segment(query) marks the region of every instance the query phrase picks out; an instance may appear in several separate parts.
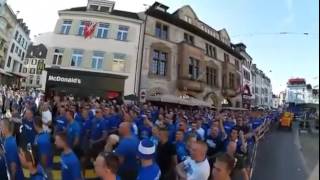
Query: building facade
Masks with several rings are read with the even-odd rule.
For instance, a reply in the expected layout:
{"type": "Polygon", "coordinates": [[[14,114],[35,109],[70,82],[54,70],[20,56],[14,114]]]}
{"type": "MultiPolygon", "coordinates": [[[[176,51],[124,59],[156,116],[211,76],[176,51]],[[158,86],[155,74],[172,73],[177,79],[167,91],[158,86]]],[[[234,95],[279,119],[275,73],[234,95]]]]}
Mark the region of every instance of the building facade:
{"type": "Polygon", "coordinates": [[[6,3],[6,1],[2,0],[0,2],[0,83],[3,84],[9,84],[13,75],[8,73],[5,71],[6,67],[6,63],[8,52],[10,49],[11,40],[13,36],[13,34],[17,24],[16,16],[12,10],[6,3]]]}
{"type": "Polygon", "coordinates": [[[30,31],[26,25],[23,21],[23,19],[17,19],[17,24],[15,28],[13,36],[9,45],[9,49],[6,58],[6,60],[4,68],[5,71],[13,75],[13,80],[10,84],[18,86],[19,88],[21,80],[26,77],[26,75],[22,73],[23,66],[23,62],[27,51],[28,46],[30,43],[30,31]]]}
{"type": "Polygon", "coordinates": [[[253,86],[252,88],[253,92],[254,99],[252,101],[252,105],[253,103],[255,107],[261,106],[268,107],[272,107],[272,87],[271,80],[266,76],[262,70],[258,69],[256,64],[253,64],[252,67],[251,71],[253,86]]]}
{"type": "Polygon", "coordinates": [[[285,100],[285,103],[304,104],[319,104],[319,93],[318,89],[313,89],[311,85],[310,84],[306,84],[306,80],[302,78],[293,78],[288,80],[287,84],[285,100]]]}
{"type": "Polygon", "coordinates": [[[147,93],[147,99],[153,99],[156,97],[171,95],[174,101],[191,97],[211,104],[215,106],[220,106],[224,104],[228,106],[241,107],[242,101],[240,92],[241,82],[241,61],[243,57],[233,49],[230,38],[226,30],[224,29],[218,31],[201,21],[190,6],[184,6],[173,13],[167,13],[169,7],[156,2],[144,13],[140,14],[145,23],[143,51],[141,69],[141,81],[140,88],[147,93]]]}
{"type": "Polygon", "coordinates": [[[244,58],[242,61],[241,66],[242,77],[241,81],[242,87],[241,93],[242,97],[242,107],[246,108],[250,108],[252,105],[252,101],[254,98],[253,94],[252,96],[253,83],[251,70],[252,62],[252,58],[246,51],[246,45],[242,43],[239,43],[234,45],[234,49],[240,53],[244,58]]]}
{"type": "Polygon", "coordinates": [[[27,75],[25,79],[23,79],[22,83],[22,87],[31,88],[42,88],[43,78],[44,80],[43,73],[42,73],[45,67],[45,65],[47,54],[47,48],[42,44],[38,44],[40,45],[29,45],[26,56],[24,62],[24,66],[22,72],[23,74],[27,75]]]}
{"type": "Polygon", "coordinates": [[[272,97],[272,108],[276,109],[280,107],[280,98],[278,96],[274,95],[272,97]]]}
{"type": "Polygon", "coordinates": [[[42,34],[37,40],[38,43],[42,43],[48,48],[46,68],[46,90],[59,91],[59,83],[70,86],[68,93],[83,96],[95,95],[102,96],[117,96],[122,95],[137,94],[138,88],[137,83],[139,80],[137,77],[137,62],[140,57],[140,34],[142,22],[136,13],[127,12],[114,9],[115,3],[111,1],[101,0],[89,0],[86,7],[78,7],[59,11],[59,18],[53,33],[42,34]],[[72,83],[74,79],[80,79],[76,82],[91,82],[87,84],[81,83],[72,83]],[[62,72],[69,77],[58,76],[62,72]],[[79,87],[87,89],[85,92],[79,87]]]}

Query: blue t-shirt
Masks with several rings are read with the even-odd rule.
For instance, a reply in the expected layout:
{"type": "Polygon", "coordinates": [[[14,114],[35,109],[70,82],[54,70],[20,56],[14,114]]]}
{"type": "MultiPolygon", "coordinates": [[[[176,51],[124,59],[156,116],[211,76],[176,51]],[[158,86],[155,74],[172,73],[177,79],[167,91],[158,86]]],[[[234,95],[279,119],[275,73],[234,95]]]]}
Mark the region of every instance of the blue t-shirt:
{"type": "Polygon", "coordinates": [[[159,166],[157,164],[153,163],[152,165],[144,167],[141,167],[138,174],[137,180],[159,180],[161,175],[161,172],[159,166]]]}
{"type": "MultiPolygon", "coordinates": [[[[6,170],[5,158],[4,160],[5,157],[1,155],[0,158],[0,179],[3,180],[8,180],[7,174],[6,172],[7,168],[6,170]]],[[[2,147],[2,142],[0,142],[1,144],[2,147]]]]}
{"type": "Polygon", "coordinates": [[[37,168],[37,169],[36,173],[32,174],[30,174],[30,179],[28,180],[47,180],[46,176],[42,167],[39,165],[37,168]]]}
{"type": "Polygon", "coordinates": [[[188,151],[186,147],[186,144],[183,142],[177,141],[175,144],[176,148],[177,158],[178,158],[178,162],[181,162],[185,160],[188,155],[188,151]]]}
{"type": "Polygon", "coordinates": [[[57,132],[60,132],[64,130],[67,126],[67,124],[68,124],[65,116],[58,116],[56,119],[56,123],[55,128],[57,132]]]}
{"type": "MultiPolygon", "coordinates": [[[[4,142],[5,154],[6,161],[8,165],[8,167],[10,167],[11,162],[16,164],[16,172],[15,177],[16,175],[16,180],[24,180],[24,177],[20,162],[18,155],[18,150],[15,137],[11,136],[9,137],[7,137],[4,142]]],[[[9,173],[11,171],[10,168],[9,169],[9,173]]]]}
{"type": "Polygon", "coordinates": [[[146,127],[145,125],[143,126],[139,129],[139,135],[140,139],[144,139],[149,138],[152,134],[152,129],[150,127],[146,127]]]}
{"type": "Polygon", "coordinates": [[[81,133],[81,142],[83,142],[85,138],[89,138],[91,133],[91,129],[93,125],[93,123],[91,119],[89,118],[85,120],[84,120],[82,124],[81,133]]]}
{"type": "Polygon", "coordinates": [[[67,133],[68,145],[69,143],[70,147],[73,147],[73,145],[75,141],[76,137],[77,138],[80,140],[81,128],[78,122],[74,121],[70,123],[67,127],[67,133]]]}
{"type": "Polygon", "coordinates": [[[137,170],[138,168],[138,163],[136,158],[139,141],[136,137],[132,136],[130,137],[122,138],[119,143],[118,147],[115,149],[115,153],[118,155],[123,157],[124,158],[124,162],[123,163],[120,167],[119,172],[123,172],[124,173],[129,170],[137,170]]]}
{"type": "Polygon", "coordinates": [[[33,121],[23,120],[22,127],[21,137],[25,140],[24,142],[33,144],[34,143],[35,135],[36,137],[36,132],[33,125],[33,121]]]}
{"type": "Polygon", "coordinates": [[[35,145],[37,146],[38,154],[38,155],[40,159],[43,155],[47,157],[46,167],[51,167],[53,164],[53,146],[52,146],[50,134],[46,132],[42,132],[38,134],[35,139],[35,145]]]}
{"type": "Polygon", "coordinates": [[[114,114],[109,117],[108,125],[109,123],[109,128],[110,130],[114,130],[118,128],[121,122],[121,118],[120,115],[116,114],[114,114]]]}
{"type": "Polygon", "coordinates": [[[70,153],[66,154],[62,154],[61,157],[61,168],[62,180],[80,180],[82,179],[81,172],[80,163],[76,155],[71,151],[70,153]]]}
{"type": "Polygon", "coordinates": [[[104,131],[107,131],[106,122],[104,119],[100,119],[96,118],[94,119],[92,124],[93,124],[91,131],[91,137],[89,137],[93,140],[97,140],[101,138],[103,134],[104,131]]]}

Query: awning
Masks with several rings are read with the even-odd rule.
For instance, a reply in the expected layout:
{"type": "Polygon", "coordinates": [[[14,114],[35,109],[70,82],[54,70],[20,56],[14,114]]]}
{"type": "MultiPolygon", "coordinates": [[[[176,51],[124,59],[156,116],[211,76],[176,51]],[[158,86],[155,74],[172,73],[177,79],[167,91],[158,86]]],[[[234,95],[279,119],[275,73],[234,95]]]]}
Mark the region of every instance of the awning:
{"type": "Polygon", "coordinates": [[[21,78],[26,78],[28,76],[26,75],[21,73],[11,72],[10,71],[11,74],[17,76],[21,78]]]}
{"type": "Polygon", "coordinates": [[[0,69],[0,73],[4,75],[10,76],[14,76],[11,74],[6,72],[6,71],[1,68],[0,69]]]}
{"type": "Polygon", "coordinates": [[[149,101],[156,101],[169,103],[178,104],[189,106],[196,106],[207,107],[211,107],[212,109],[212,105],[211,104],[201,100],[199,100],[195,98],[190,97],[188,98],[181,98],[177,96],[168,94],[164,94],[166,95],[148,96],[147,99],[149,101]]]}

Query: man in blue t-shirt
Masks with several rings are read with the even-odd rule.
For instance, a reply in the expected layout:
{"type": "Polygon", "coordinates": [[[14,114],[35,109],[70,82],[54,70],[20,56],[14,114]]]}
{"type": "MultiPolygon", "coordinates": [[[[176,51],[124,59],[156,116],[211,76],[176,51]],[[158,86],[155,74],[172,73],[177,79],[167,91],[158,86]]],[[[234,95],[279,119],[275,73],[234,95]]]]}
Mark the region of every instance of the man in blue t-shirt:
{"type": "Polygon", "coordinates": [[[68,122],[67,128],[67,132],[68,142],[69,146],[73,149],[79,148],[80,142],[80,138],[81,128],[77,121],[75,121],[73,117],[74,117],[74,113],[72,111],[68,110],[66,113],[66,118],[68,122]]]}
{"type": "Polygon", "coordinates": [[[8,120],[10,119],[4,119],[0,121],[1,132],[2,134],[5,138],[4,142],[5,158],[10,175],[11,179],[20,180],[24,180],[24,176],[23,173],[19,159],[18,154],[18,148],[17,146],[15,137],[12,136],[13,131],[14,127],[13,123],[8,120]]]}
{"type": "Polygon", "coordinates": [[[66,115],[65,117],[66,111],[64,106],[61,106],[59,109],[59,114],[56,118],[54,124],[55,122],[55,124],[54,128],[55,132],[61,132],[66,130],[67,124],[66,115]]]}
{"type": "Polygon", "coordinates": [[[103,148],[105,144],[105,141],[107,137],[108,133],[108,123],[103,117],[102,111],[101,108],[96,108],[95,114],[95,118],[93,119],[92,124],[90,140],[90,152],[92,157],[95,158],[103,148]]]}
{"type": "Polygon", "coordinates": [[[37,148],[38,155],[37,153],[40,163],[47,175],[49,179],[52,179],[52,174],[51,170],[53,165],[53,146],[51,142],[51,137],[49,133],[43,130],[43,123],[41,117],[37,116],[36,115],[34,122],[34,126],[37,133],[34,144],[37,148]]]}
{"type": "Polygon", "coordinates": [[[186,143],[184,141],[185,137],[184,136],[184,132],[182,130],[178,130],[176,133],[175,145],[176,149],[178,163],[182,162],[183,161],[187,158],[188,154],[188,149],[187,151],[186,143]]]}
{"type": "Polygon", "coordinates": [[[20,128],[20,133],[21,131],[20,137],[20,141],[19,141],[20,146],[25,147],[28,143],[32,144],[34,143],[34,139],[36,135],[36,132],[33,125],[34,118],[33,116],[33,112],[31,110],[27,110],[25,113],[25,116],[23,120],[22,121],[22,126],[20,128]]]}
{"type": "Polygon", "coordinates": [[[138,147],[138,155],[137,155],[140,159],[141,163],[141,167],[138,174],[137,180],[159,180],[161,175],[161,172],[159,166],[153,161],[156,150],[156,148],[154,144],[151,140],[147,139],[145,139],[141,141],[138,147]]]}
{"type": "Polygon", "coordinates": [[[80,161],[79,160],[75,154],[69,146],[67,141],[67,137],[66,133],[62,132],[55,134],[55,145],[56,145],[58,149],[62,149],[61,160],[61,180],[82,180],[80,161]]]}
{"type": "Polygon", "coordinates": [[[127,179],[131,180],[132,179],[136,179],[137,175],[138,167],[138,163],[136,159],[137,152],[137,148],[139,143],[139,141],[136,137],[132,135],[131,126],[132,125],[128,122],[122,122],[120,125],[119,129],[119,133],[121,137],[118,147],[115,149],[115,153],[120,157],[122,163],[121,163],[119,171],[119,174],[122,179],[127,179]]]}

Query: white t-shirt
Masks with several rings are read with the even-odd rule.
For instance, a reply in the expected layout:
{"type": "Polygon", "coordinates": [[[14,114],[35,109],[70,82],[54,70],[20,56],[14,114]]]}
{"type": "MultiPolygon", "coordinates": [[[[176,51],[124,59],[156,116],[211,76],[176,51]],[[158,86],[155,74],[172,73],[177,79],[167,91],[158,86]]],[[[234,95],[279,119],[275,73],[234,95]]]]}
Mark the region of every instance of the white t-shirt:
{"type": "Polygon", "coordinates": [[[200,127],[200,128],[195,131],[199,134],[199,137],[200,135],[202,142],[205,138],[205,133],[204,129],[200,127]]]}
{"type": "Polygon", "coordinates": [[[208,180],[210,173],[210,166],[208,160],[206,159],[203,161],[198,163],[193,160],[189,157],[183,162],[184,164],[184,169],[186,173],[187,177],[187,180],[208,180]]]}
{"type": "Polygon", "coordinates": [[[48,111],[43,111],[42,114],[42,122],[44,123],[43,125],[43,129],[48,132],[50,132],[50,130],[48,126],[45,124],[49,124],[47,123],[52,122],[52,112],[51,114],[50,110],[46,110],[48,111]]]}

